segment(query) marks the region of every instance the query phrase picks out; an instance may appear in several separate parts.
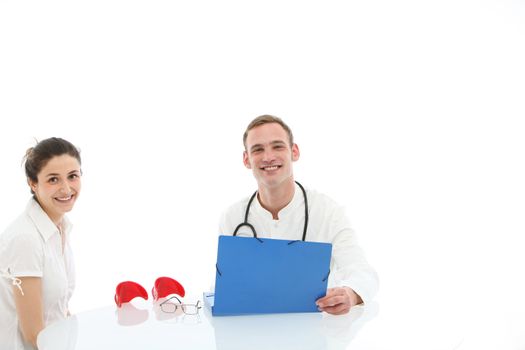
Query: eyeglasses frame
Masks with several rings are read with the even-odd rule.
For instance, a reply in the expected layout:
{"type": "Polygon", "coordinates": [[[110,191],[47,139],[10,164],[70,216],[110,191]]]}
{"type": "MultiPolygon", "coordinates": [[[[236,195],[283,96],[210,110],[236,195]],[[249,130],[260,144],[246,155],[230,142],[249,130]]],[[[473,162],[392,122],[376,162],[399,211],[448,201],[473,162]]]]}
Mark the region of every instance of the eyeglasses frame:
{"type": "Polygon", "coordinates": [[[192,304],[182,303],[180,299],[176,296],[172,296],[159,304],[161,311],[168,313],[174,313],[177,311],[178,307],[180,307],[184,314],[187,315],[199,315],[199,310],[203,307],[199,305],[200,301],[199,299],[196,304],[192,304]],[[163,310],[162,306],[168,303],[172,304],[176,307],[174,312],[168,312],[163,310]],[[195,307],[196,311],[195,313],[187,313],[185,309],[186,309],[185,306],[191,306],[195,307]],[[172,302],[169,301],[175,298],[178,302],[178,304],[176,304],[172,302]]]}

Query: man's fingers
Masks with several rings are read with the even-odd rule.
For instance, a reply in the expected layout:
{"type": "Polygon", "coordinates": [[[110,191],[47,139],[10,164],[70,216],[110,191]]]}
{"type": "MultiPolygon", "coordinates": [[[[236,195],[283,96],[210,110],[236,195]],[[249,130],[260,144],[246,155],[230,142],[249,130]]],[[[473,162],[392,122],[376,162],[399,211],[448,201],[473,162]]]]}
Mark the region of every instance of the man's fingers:
{"type": "Polygon", "coordinates": [[[347,294],[344,288],[337,287],[335,288],[331,288],[327,289],[327,293],[326,296],[343,295],[347,294]]]}
{"type": "Polygon", "coordinates": [[[330,314],[337,315],[345,314],[345,313],[349,312],[350,308],[350,305],[348,304],[338,304],[338,305],[322,308],[322,311],[326,312],[330,314]]]}
{"type": "Polygon", "coordinates": [[[317,304],[318,306],[323,308],[336,306],[336,305],[345,303],[349,304],[348,299],[343,296],[338,295],[336,296],[328,296],[324,298],[318,300],[317,304]]]}
{"type": "Polygon", "coordinates": [[[332,288],[327,290],[326,296],[318,300],[317,303],[319,310],[335,315],[339,315],[348,313],[352,305],[351,299],[349,293],[343,288],[332,288]]]}

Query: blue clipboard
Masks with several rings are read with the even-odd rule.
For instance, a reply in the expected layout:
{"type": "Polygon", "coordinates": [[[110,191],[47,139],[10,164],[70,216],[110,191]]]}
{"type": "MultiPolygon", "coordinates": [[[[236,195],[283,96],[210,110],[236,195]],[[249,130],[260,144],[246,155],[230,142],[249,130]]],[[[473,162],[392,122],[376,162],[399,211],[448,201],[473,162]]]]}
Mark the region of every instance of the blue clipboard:
{"type": "Polygon", "coordinates": [[[232,236],[219,236],[216,272],[215,293],[211,307],[213,316],[273,313],[318,312],[315,301],[326,294],[330,265],[332,247],[331,243],[326,243],[232,236]]]}

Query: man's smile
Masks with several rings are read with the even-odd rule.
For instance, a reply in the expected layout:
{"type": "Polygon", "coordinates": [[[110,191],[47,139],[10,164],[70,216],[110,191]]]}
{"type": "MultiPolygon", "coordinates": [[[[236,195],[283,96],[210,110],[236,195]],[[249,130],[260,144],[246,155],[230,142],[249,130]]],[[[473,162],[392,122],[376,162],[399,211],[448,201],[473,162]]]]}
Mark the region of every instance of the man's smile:
{"type": "Polygon", "coordinates": [[[274,171],[282,167],[282,165],[266,165],[268,166],[264,166],[260,167],[261,170],[268,171],[274,171]]]}

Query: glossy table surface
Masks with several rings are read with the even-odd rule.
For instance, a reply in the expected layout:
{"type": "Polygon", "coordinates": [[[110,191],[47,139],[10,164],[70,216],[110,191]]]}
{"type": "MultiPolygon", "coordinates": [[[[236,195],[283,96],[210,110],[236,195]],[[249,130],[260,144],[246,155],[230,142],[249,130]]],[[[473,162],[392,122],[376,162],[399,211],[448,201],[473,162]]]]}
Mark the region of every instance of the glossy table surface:
{"type": "Polygon", "coordinates": [[[39,350],[106,349],[172,349],[176,348],[193,349],[345,349],[360,328],[377,314],[377,304],[373,303],[368,306],[357,307],[349,314],[337,317],[320,313],[286,314],[226,317],[212,317],[208,308],[201,309],[199,315],[177,315],[165,313],[156,305],[133,301],[133,303],[124,304],[122,308],[108,307],[82,313],[47,327],[38,337],[39,350]]]}
{"type": "Polygon", "coordinates": [[[484,310],[478,314],[459,312],[458,308],[411,304],[381,304],[377,302],[355,307],[346,315],[334,316],[322,313],[284,314],[219,317],[212,317],[208,308],[201,309],[199,315],[176,315],[162,312],[157,303],[136,299],[120,308],[110,306],[82,313],[51,325],[41,332],[38,339],[39,350],[170,349],[358,349],[445,349],[455,350],[476,349],[525,349],[525,339],[523,333],[525,322],[524,313],[518,312],[513,313],[495,308],[484,310]]]}

